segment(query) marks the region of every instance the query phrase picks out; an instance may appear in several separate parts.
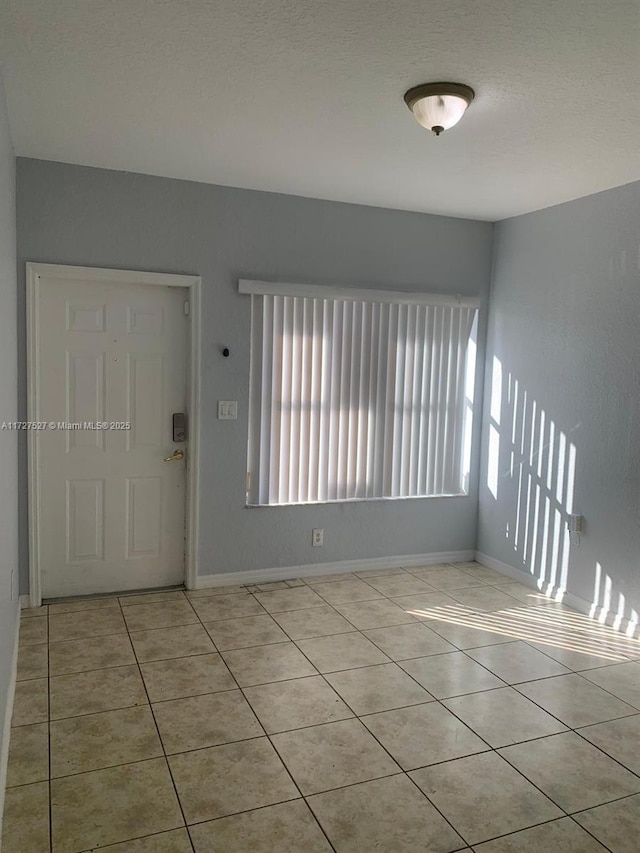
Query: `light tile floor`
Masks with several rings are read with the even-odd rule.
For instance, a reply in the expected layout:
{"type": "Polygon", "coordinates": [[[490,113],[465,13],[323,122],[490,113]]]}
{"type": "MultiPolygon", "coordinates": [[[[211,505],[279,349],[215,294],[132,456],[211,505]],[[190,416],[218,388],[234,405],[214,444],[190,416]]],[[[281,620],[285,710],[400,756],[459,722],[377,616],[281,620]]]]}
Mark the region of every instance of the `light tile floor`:
{"type": "Polygon", "coordinates": [[[174,591],[58,603],[23,612],[3,830],[2,853],[246,853],[442,853],[637,852],[640,829],[640,644],[475,563],[351,574],[193,592],[174,591]]]}

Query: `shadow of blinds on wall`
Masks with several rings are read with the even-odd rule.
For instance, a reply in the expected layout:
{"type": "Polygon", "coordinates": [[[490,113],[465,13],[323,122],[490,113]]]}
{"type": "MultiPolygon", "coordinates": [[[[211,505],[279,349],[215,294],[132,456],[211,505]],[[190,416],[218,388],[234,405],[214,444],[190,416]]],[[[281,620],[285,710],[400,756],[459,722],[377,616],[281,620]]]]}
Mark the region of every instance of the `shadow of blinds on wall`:
{"type": "Polygon", "coordinates": [[[464,456],[470,437],[475,369],[475,328],[479,300],[471,298],[388,291],[329,288],[241,280],[239,292],[251,294],[252,311],[248,471],[248,504],[268,505],[465,494],[464,456]]]}

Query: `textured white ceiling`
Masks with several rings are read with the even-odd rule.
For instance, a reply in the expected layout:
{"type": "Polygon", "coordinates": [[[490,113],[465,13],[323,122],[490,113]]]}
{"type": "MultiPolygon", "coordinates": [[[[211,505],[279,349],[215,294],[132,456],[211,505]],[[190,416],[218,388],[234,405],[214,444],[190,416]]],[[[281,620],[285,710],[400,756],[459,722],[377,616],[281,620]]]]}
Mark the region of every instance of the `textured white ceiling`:
{"type": "Polygon", "coordinates": [[[0,7],[0,65],[6,85],[14,144],[19,155],[344,201],[495,220],[640,179],[640,0],[296,0],[2,0],[0,7]],[[477,98],[460,125],[437,139],[419,127],[401,100],[411,85],[438,79],[462,81],[476,88],[477,98]]]}

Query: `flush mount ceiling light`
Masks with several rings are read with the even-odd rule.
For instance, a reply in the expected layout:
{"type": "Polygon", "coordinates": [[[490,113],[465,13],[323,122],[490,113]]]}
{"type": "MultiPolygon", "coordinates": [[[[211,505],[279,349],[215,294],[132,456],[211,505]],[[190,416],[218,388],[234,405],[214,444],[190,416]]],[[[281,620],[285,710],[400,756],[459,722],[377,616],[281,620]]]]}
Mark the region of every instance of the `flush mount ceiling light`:
{"type": "Polygon", "coordinates": [[[408,90],[404,96],[404,100],[420,125],[430,130],[437,136],[457,124],[474,98],[475,94],[473,89],[465,84],[445,82],[438,82],[419,85],[408,90]]]}

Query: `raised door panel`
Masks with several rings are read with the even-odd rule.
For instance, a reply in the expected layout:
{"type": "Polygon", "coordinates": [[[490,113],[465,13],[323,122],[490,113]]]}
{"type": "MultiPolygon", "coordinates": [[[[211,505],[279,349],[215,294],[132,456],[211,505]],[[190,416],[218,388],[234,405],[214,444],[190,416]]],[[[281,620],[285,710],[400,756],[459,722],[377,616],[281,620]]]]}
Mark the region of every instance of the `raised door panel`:
{"type": "Polygon", "coordinates": [[[77,480],[66,480],[66,557],[68,563],[73,563],[102,560],[104,556],[105,512],[105,479],[77,480]]]}
{"type": "Polygon", "coordinates": [[[82,427],[86,424],[96,424],[104,421],[106,416],[105,352],[74,353],[66,351],[66,421],[77,426],[66,430],[66,448],[68,453],[75,448],[94,448],[103,451],[105,446],[105,431],[82,427]]]}
{"type": "Polygon", "coordinates": [[[153,335],[155,336],[164,334],[164,312],[161,306],[135,306],[129,305],[127,308],[127,330],[128,334],[139,335],[153,335]]]}
{"type": "Polygon", "coordinates": [[[162,444],[163,425],[166,415],[163,406],[163,394],[164,368],[162,354],[127,353],[127,372],[128,394],[127,421],[131,422],[131,430],[127,432],[127,450],[159,448],[162,444]]]}
{"type": "Polygon", "coordinates": [[[127,478],[126,485],[127,490],[126,533],[126,555],[128,559],[144,557],[159,557],[161,550],[162,516],[163,498],[162,478],[158,476],[127,478]]]}
{"type": "Polygon", "coordinates": [[[66,331],[71,332],[102,332],[106,331],[106,305],[103,303],[94,303],[80,302],[69,300],[66,304],[66,331]]]}

